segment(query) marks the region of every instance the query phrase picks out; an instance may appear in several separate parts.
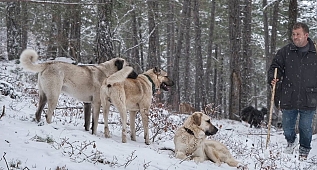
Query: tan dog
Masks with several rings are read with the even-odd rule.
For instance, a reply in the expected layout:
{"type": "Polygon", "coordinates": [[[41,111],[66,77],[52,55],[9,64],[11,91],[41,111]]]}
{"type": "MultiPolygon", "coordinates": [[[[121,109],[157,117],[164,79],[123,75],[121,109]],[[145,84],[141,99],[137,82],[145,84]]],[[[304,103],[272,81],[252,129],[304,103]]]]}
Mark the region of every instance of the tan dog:
{"type": "Polygon", "coordinates": [[[179,127],[175,134],[174,140],[175,148],[175,157],[181,159],[185,159],[189,157],[197,163],[202,162],[206,160],[210,160],[214,162],[219,165],[224,162],[231,166],[238,167],[239,162],[234,159],[225,145],[219,142],[212,140],[206,139],[206,136],[212,135],[216,134],[218,130],[211,122],[210,117],[205,114],[201,112],[195,112],[188,117],[183,126],[179,127]]]}
{"type": "MultiPolygon", "coordinates": [[[[152,100],[152,97],[156,90],[162,89],[166,91],[168,90],[167,86],[173,86],[174,82],[169,79],[166,72],[157,68],[153,68],[140,75],[135,79],[127,79],[125,78],[128,72],[120,71],[112,75],[107,79],[103,83],[101,87],[100,94],[102,103],[104,118],[104,129],[105,137],[110,137],[110,134],[108,124],[108,118],[110,105],[111,103],[117,108],[120,113],[122,124],[122,142],[125,143],[127,142],[126,135],[127,115],[127,111],[129,111],[130,117],[131,140],[136,141],[136,136],[135,123],[136,113],[140,110],[144,131],[144,138],[146,144],[150,144],[149,136],[148,121],[148,117],[152,100]]],[[[96,131],[97,125],[92,128],[96,131]]],[[[96,125],[97,121],[96,119],[94,124],[96,125]]],[[[98,115],[95,115],[96,118],[98,115]]]]}
{"type": "Polygon", "coordinates": [[[105,78],[123,68],[123,69],[127,67],[131,70],[131,68],[125,60],[121,58],[115,58],[101,64],[93,66],[83,65],[85,66],[79,66],[64,62],[53,61],[37,64],[34,63],[38,60],[38,54],[33,50],[27,49],[22,52],[20,57],[20,61],[23,68],[26,70],[38,73],[39,102],[37,111],[35,112],[36,120],[39,122],[41,118],[41,113],[46,103],[48,102],[48,110],[46,116],[46,122],[51,124],[53,112],[57,105],[58,99],[61,92],[64,92],[77,99],[86,103],[85,114],[85,128],[88,132],[90,124],[90,102],[92,105],[94,114],[99,114],[100,110],[100,90],[101,84],[105,78]]]}
{"type": "Polygon", "coordinates": [[[180,103],[179,106],[179,110],[180,114],[189,114],[189,115],[195,112],[195,108],[192,107],[191,104],[187,103],[180,103]]]}

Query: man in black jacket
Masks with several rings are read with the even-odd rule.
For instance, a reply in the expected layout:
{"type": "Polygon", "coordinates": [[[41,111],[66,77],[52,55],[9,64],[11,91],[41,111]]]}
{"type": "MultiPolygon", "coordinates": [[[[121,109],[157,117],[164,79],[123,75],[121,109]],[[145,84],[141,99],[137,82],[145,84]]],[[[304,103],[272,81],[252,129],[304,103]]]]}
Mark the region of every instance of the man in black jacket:
{"type": "Polygon", "coordinates": [[[296,136],[295,127],[298,114],[299,114],[299,159],[302,160],[306,160],[310,150],[311,150],[312,130],[312,124],[314,115],[316,111],[317,101],[317,59],[316,50],[313,41],[308,37],[309,33],[309,29],[307,25],[303,23],[297,23],[293,25],[292,38],[293,42],[280,49],[275,56],[268,71],[268,83],[272,85],[279,82],[280,91],[276,93],[280,101],[280,107],[282,111],[282,124],[285,138],[288,143],[284,153],[292,154],[295,148],[298,144],[298,139],[296,136]],[[277,67],[277,78],[274,80],[274,71],[277,67]]]}

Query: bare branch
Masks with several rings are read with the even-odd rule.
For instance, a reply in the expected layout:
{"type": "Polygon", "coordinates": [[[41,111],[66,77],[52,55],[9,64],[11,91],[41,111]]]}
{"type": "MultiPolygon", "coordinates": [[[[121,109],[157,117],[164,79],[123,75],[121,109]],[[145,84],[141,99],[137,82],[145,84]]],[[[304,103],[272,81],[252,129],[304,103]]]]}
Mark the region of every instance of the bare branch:
{"type": "Polygon", "coordinates": [[[5,159],[6,152],[4,152],[3,158],[6,164],[8,170],[9,170],[9,168],[6,158],[5,159]]]}

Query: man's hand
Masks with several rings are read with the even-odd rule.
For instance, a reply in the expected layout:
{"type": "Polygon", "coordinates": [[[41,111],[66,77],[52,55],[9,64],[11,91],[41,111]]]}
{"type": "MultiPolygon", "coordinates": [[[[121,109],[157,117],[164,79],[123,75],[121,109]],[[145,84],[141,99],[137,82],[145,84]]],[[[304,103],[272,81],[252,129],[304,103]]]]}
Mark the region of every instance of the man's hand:
{"type": "Polygon", "coordinates": [[[280,79],[273,79],[271,82],[271,84],[272,86],[276,84],[279,80],[280,79]]]}

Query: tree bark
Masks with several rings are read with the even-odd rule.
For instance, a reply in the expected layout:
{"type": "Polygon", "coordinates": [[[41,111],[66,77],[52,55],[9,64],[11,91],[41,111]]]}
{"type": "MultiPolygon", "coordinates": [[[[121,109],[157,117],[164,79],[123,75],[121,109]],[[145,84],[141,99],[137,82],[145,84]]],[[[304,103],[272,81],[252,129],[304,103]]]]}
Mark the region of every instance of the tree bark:
{"type": "MultiPolygon", "coordinates": [[[[144,50],[143,43],[141,43],[140,46],[140,64],[141,64],[140,66],[142,70],[145,70],[146,66],[145,67],[144,54],[144,50]]],[[[141,19],[139,19],[137,20],[138,26],[140,29],[142,25],[142,23],[141,19]]],[[[139,29],[139,38],[142,39],[143,39],[142,32],[142,31],[143,30],[139,29]]]]}
{"type": "Polygon", "coordinates": [[[16,2],[8,2],[7,4],[6,15],[7,35],[7,47],[8,59],[11,60],[18,59],[20,54],[22,50],[22,45],[21,41],[22,31],[21,18],[20,13],[21,15],[21,9],[20,2],[18,1],[16,2]]]}
{"type": "MultiPolygon", "coordinates": [[[[137,18],[136,9],[134,9],[131,11],[132,33],[132,46],[131,57],[132,63],[129,64],[132,64],[135,71],[140,74],[141,73],[143,72],[140,58],[139,49],[140,45],[138,39],[139,41],[138,32],[138,27],[137,18]]],[[[131,0],[131,5],[134,6],[135,4],[135,0],[131,0]]]]}
{"type": "Polygon", "coordinates": [[[279,1],[275,1],[274,3],[273,10],[272,22],[271,39],[271,43],[270,48],[271,46],[270,53],[271,59],[272,61],[274,57],[276,52],[276,46],[277,32],[278,22],[279,6],[279,1]]]}
{"type": "MultiPolygon", "coordinates": [[[[167,17],[166,31],[167,33],[166,32],[167,39],[166,37],[167,45],[167,71],[170,77],[175,78],[174,76],[173,75],[173,68],[175,67],[173,64],[174,57],[175,41],[175,27],[174,8],[174,4],[172,0],[168,0],[167,3],[168,8],[167,17]]],[[[175,88],[174,87],[169,91],[167,103],[170,105],[167,107],[173,107],[174,100],[173,100],[175,91],[174,93],[175,88]]],[[[175,83],[175,79],[174,78],[174,81],[175,83]]]]}
{"type": "Polygon", "coordinates": [[[182,46],[183,46],[184,32],[185,32],[184,25],[186,25],[186,20],[189,4],[190,0],[184,0],[183,3],[181,18],[181,22],[178,26],[178,33],[177,42],[174,60],[173,67],[173,78],[171,78],[175,81],[175,85],[174,85],[172,90],[171,95],[173,98],[173,109],[177,111],[179,110],[178,106],[180,102],[180,86],[179,79],[180,81],[179,72],[179,66],[181,54],[182,46]]]}
{"type": "Polygon", "coordinates": [[[26,2],[21,2],[21,48],[22,50],[27,48],[27,44],[28,38],[27,34],[28,32],[28,6],[26,2]]]}
{"type": "Polygon", "coordinates": [[[228,1],[229,11],[229,31],[230,47],[229,49],[231,50],[230,55],[230,82],[229,103],[229,118],[234,120],[239,119],[234,115],[240,113],[241,93],[241,82],[240,61],[240,47],[241,41],[240,43],[241,38],[240,29],[240,6],[239,1],[234,0],[230,0],[228,1]]]}
{"type": "Polygon", "coordinates": [[[148,50],[149,50],[148,54],[147,65],[147,69],[154,68],[152,67],[160,66],[159,62],[159,58],[160,56],[158,52],[159,47],[158,40],[158,26],[157,28],[156,23],[158,8],[158,4],[157,0],[150,0],[152,1],[147,1],[148,7],[148,18],[149,36],[149,46],[148,50]]]}
{"type": "Polygon", "coordinates": [[[184,75],[182,80],[184,83],[183,93],[184,95],[184,100],[186,103],[190,103],[190,96],[191,94],[187,92],[192,88],[190,87],[191,81],[191,77],[190,79],[191,73],[190,75],[191,71],[189,71],[191,67],[191,61],[190,63],[191,57],[190,51],[191,47],[191,36],[190,32],[191,18],[191,0],[189,0],[188,3],[185,25],[184,24],[185,30],[185,44],[184,59],[185,59],[183,63],[184,64],[184,68],[182,71],[183,75],[184,75]]]}
{"type": "Polygon", "coordinates": [[[63,6],[59,8],[65,9],[65,10],[62,14],[62,17],[60,33],[60,40],[59,38],[60,45],[58,47],[58,56],[67,57],[69,57],[69,46],[70,22],[71,15],[70,10],[66,10],[66,9],[67,8],[63,6]]]}
{"type": "Polygon", "coordinates": [[[52,5],[52,18],[51,29],[49,34],[49,38],[47,48],[47,57],[55,59],[57,56],[58,47],[62,38],[61,33],[61,16],[59,8],[60,8],[60,5],[52,5]]]}
{"type": "Polygon", "coordinates": [[[293,25],[297,22],[298,8],[297,0],[290,0],[289,5],[288,16],[289,14],[288,31],[289,41],[292,42],[292,29],[293,25]]]}
{"type": "MultiPolygon", "coordinates": [[[[80,34],[81,30],[81,6],[79,5],[71,5],[70,7],[71,15],[70,26],[71,24],[70,39],[70,55],[77,63],[81,63],[82,61],[80,54],[81,50],[80,42],[81,38],[80,34]]],[[[80,0],[76,0],[79,2],[80,2],[80,0]]]]}
{"type": "Polygon", "coordinates": [[[99,0],[99,3],[104,3],[102,4],[98,4],[97,8],[98,14],[98,19],[96,37],[96,45],[95,49],[96,59],[96,63],[101,63],[111,59],[115,57],[114,50],[113,39],[111,31],[111,21],[113,6],[113,0],[99,0]]]}
{"type": "Polygon", "coordinates": [[[216,96],[217,78],[217,73],[216,75],[217,70],[216,66],[212,67],[212,59],[213,42],[214,36],[213,38],[214,29],[215,17],[215,13],[216,9],[215,8],[216,4],[215,1],[212,1],[210,12],[210,18],[209,31],[208,40],[207,59],[207,63],[205,68],[206,68],[205,78],[206,94],[205,92],[206,98],[206,102],[204,103],[216,103],[216,96]],[[212,75],[213,77],[212,70],[213,72],[212,68],[214,68],[214,73],[213,84],[211,81],[212,75]]]}
{"type": "Polygon", "coordinates": [[[204,105],[206,104],[202,102],[206,100],[205,99],[203,95],[205,86],[204,88],[203,78],[204,74],[203,65],[202,55],[201,40],[201,26],[199,13],[200,3],[199,5],[199,0],[194,0],[194,4],[193,13],[194,18],[195,38],[195,42],[194,46],[195,52],[195,67],[196,71],[195,82],[195,108],[196,110],[200,110],[202,109],[202,105],[204,105]]]}
{"type": "Polygon", "coordinates": [[[250,0],[244,0],[244,3],[242,13],[244,17],[243,16],[242,43],[242,69],[241,76],[242,80],[241,89],[241,108],[244,108],[250,105],[251,102],[249,100],[252,96],[251,90],[252,82],[252,76],[254,73],[252,75],[252,70],[255,71],[252,68],[253,65],[251,61],[252,51],[250,47],[251,37],[251,19],[252,5],[252,1],[250,0]]]}

